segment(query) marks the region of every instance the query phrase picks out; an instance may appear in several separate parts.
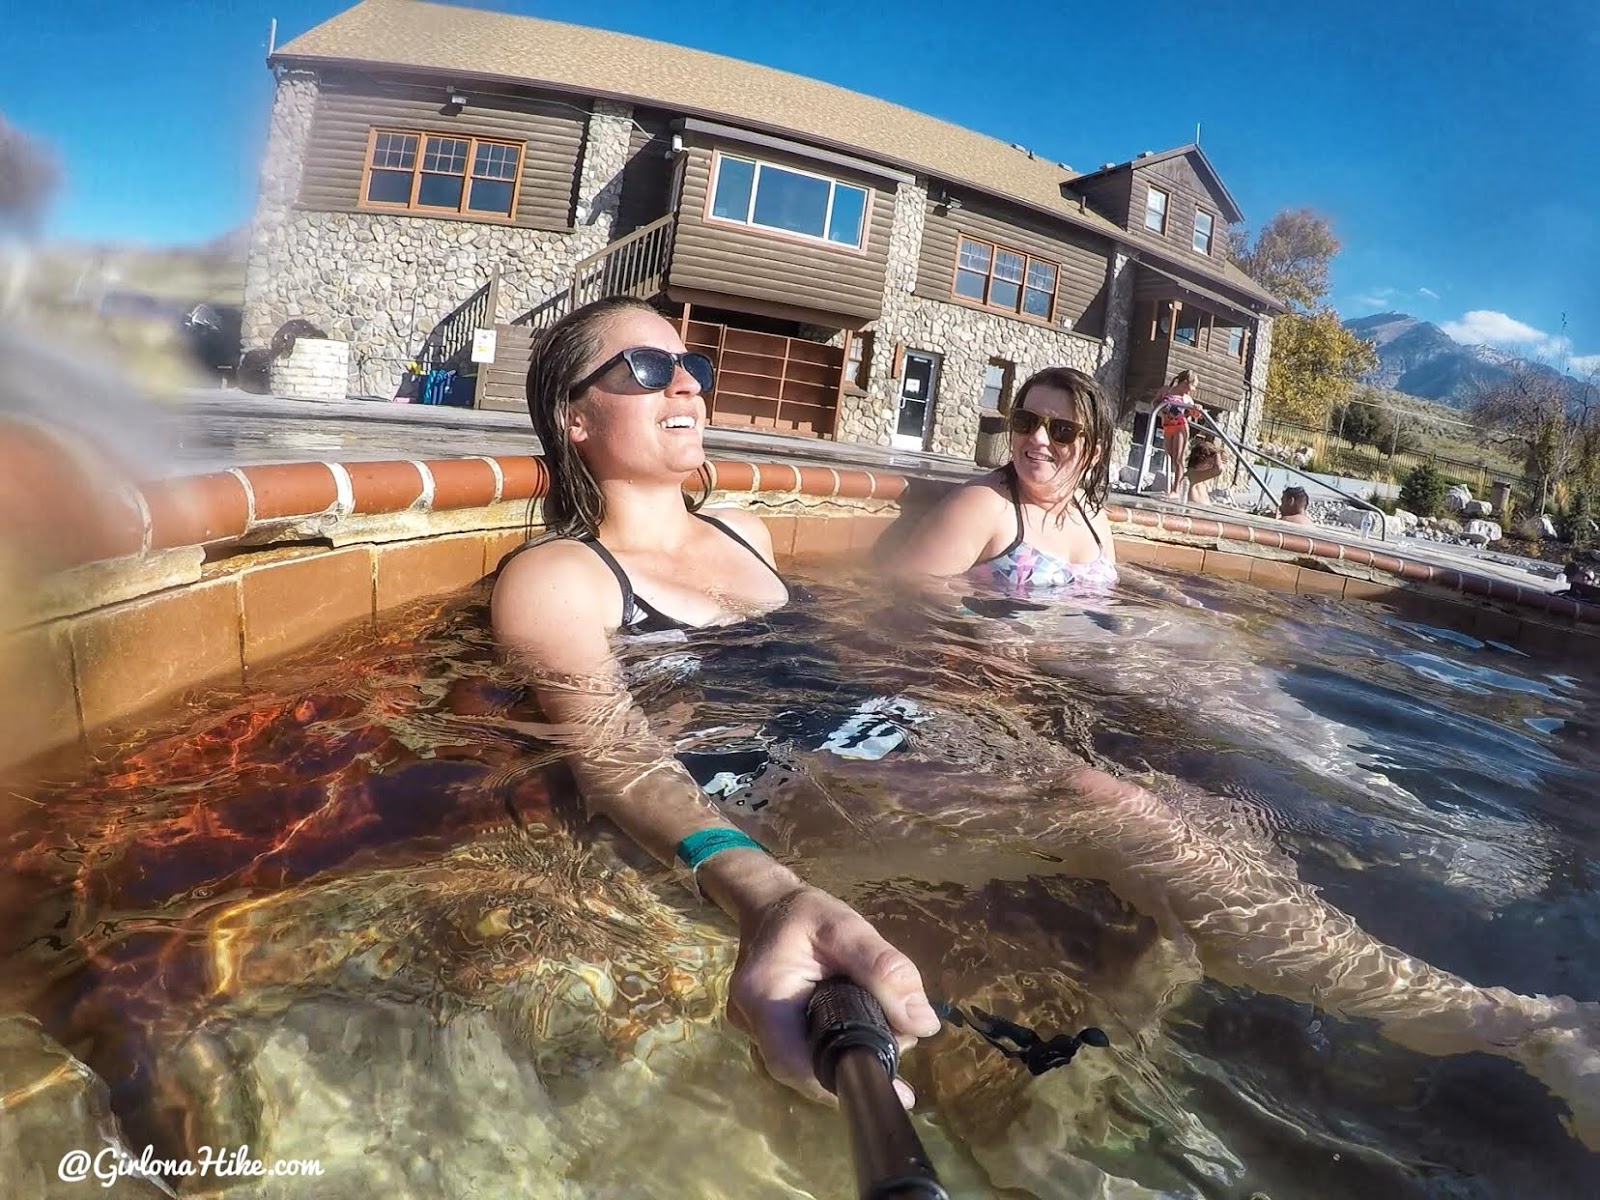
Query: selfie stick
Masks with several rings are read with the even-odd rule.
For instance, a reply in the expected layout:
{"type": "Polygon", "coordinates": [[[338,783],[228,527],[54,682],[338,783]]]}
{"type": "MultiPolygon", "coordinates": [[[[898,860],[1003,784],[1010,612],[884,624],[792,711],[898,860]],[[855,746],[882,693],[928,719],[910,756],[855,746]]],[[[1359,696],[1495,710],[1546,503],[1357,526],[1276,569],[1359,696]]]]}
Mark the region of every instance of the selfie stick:
{"type": "Polygon", "coordinates": [[[892,1083],[898,1069],[898,1046],[881,1006],[869,992],[843,977],[826,980],[817,987],[806,1009],[807,1031],[815,1074],[825,1088],[838,1097],[847,1125],[860,1200],[949,1200],[892,1083]]]}

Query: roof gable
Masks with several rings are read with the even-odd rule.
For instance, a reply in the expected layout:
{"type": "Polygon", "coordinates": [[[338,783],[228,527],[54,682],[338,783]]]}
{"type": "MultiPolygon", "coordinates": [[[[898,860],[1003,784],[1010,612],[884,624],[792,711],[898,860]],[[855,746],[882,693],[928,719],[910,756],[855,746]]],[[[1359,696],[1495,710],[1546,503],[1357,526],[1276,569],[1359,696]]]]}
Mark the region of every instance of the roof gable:
{"type": "Polygon", "coordinates": [[[1197,143],[1191,143],[1158,153],[1146,152],[1124,163],[1105,166],[1097,171],[1078,176],[1070,181],[1071,188],[1080,189],[1121,172],[1135,173],[1179,157],[1187,157],[1201,182],[1217,203],[1225,220],[1231,224],[1244,221],[1244,215],[1211,162],[1197,143]]]}

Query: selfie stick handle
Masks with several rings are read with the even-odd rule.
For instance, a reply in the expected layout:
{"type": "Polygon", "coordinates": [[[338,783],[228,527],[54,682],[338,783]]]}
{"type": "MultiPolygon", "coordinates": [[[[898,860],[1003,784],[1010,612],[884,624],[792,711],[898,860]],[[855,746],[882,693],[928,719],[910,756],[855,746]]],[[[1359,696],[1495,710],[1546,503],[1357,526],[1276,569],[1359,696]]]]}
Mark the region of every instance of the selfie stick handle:
{"type": "Polygon", "coordinates": [[[826,1089],[838,1097],[847,1125],[860,1200],[949,1200],[892,1083],[898,1068],[898,1046],[881,1007],[871,994],[847,978],[825,980],[816,989],[807,1007],[807,1028],[815,1074],[826,1089]]]}

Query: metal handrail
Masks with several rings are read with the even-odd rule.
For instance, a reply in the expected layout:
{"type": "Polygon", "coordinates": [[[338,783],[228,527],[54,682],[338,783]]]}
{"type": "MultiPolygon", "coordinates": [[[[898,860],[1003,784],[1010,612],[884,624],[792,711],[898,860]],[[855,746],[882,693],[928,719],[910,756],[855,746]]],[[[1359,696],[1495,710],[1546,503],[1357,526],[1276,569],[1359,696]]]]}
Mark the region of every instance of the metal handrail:
{"type": "Polygon", "coordinates": [[[1271,495],[1270,490],[1254,469],[1246,456],[1246,452],[1254,454],[1318,486],[1323,487],[1358,507],[1367,509],[1384,517],[1383,510],[1367,501],[1343,491],[1295,466],[1257,448],[1234,442],[1224,433],[1203,409],[1190,420],[1203,421],[1202,427],[1213,433],[1234,450],[1262,490],[1267,503],[1273,506],[1275,513],[1279,511],[1279,506],[1271,495]]]}

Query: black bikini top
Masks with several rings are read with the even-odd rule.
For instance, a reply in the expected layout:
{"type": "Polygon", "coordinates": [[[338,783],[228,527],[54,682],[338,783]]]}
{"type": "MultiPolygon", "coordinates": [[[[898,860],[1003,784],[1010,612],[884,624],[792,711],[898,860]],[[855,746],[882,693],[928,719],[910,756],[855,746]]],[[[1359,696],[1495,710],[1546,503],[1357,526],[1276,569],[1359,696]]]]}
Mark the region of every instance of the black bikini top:
{"type": "MultiPolygon", "coordinates": [[[[699,627],[662,613],[636,594],[628,576],[616,559],[593,534],[574,539],[590,547],[609,568],[620,586],[623,602],[623,616],[620,631],[627,634],[643,634],[677,630],[688,631],[699,627]]],[[[711,516],[695,512],[696,517],[716,527],[756,557],[789,590],[786,582],[757,550],[731,527],[711,516]]]]}

